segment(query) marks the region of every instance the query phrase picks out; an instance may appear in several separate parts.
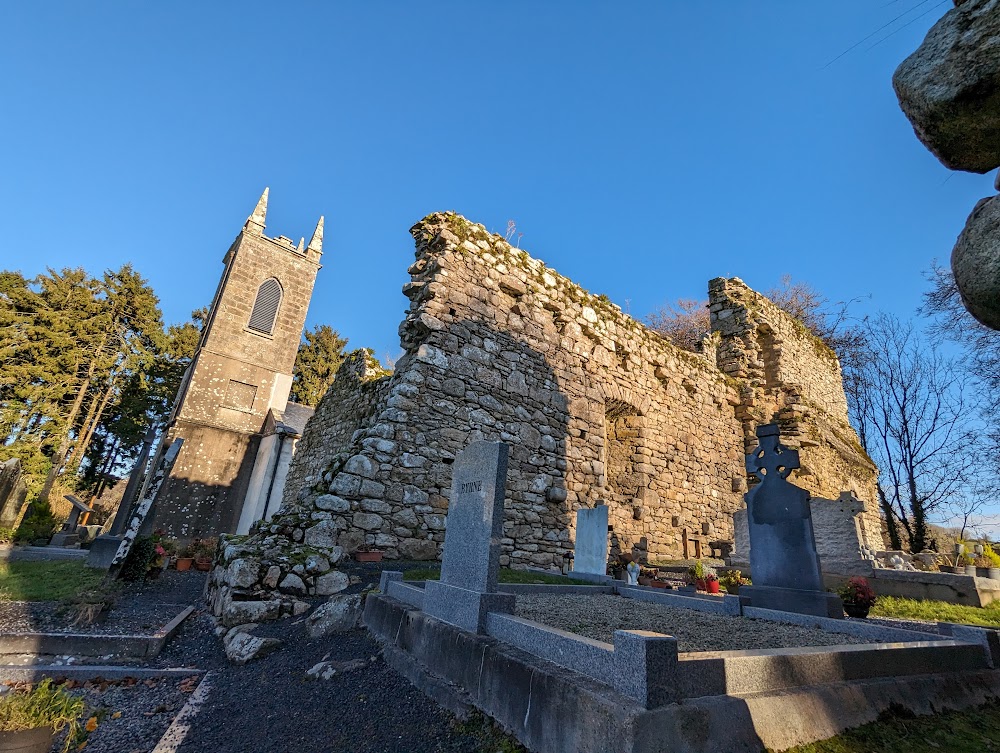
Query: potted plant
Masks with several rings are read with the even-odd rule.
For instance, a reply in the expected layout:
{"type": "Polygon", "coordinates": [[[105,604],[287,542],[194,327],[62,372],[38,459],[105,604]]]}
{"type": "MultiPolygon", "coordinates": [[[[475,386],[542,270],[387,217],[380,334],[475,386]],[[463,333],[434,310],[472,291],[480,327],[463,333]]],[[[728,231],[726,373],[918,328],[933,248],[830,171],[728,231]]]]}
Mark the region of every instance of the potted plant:
{"type": "Polygon", "coordinates": [[[211,569],[212,563],[217,546],[217,539],[213,538],[207,538],[203,539],[195,539],[191,545],[196,569],[205,572],[211,569]]]}
{"type": "Polygon", "coordinates": [[[984,547],[983,555],[987,562],[988,572],[986,576],[992,579],[1000,580],[1000,554],[994,551],[992,545],[987,543],[984,547]]]}
{"type": "Polygon", "coordinates": [[[711,570],[711,572],[706,573],[705,579],[705,590],[711,594],[716,594],[720,593],[720,585],[719,578],[712,568],[706,568],[707,570],[711,570]]]}
{"type": "MultiPolygon", "coordinates": [[[[60,687],[53,686],[51,679],[45,679],[39,684],[22,689],[15,689],[0,697],[0,751],[17,751],[21,753],[47,753],[50,749],[55,735],[65,730],[66,735],[62,750],[68,751],[84,742],[85,733],[79,722],[85,708],[83,699],[69,693],[60,687]]],[[[92,731],[96,726],[96,717],[87,722],[87,730],[92,731]]]]}
{"type": "Polygon", "coordinates": [[[710,566],[704,564],[701,560],[697,560],[688,570],[688,575],[691,582],[693,582],[698,590],[714,593],[719,593],[719,582],[718,575],[715,569],[710,566]],[[709,584],[714,582],[714,586],[709,584]]]}
{"type": "Polygon", "coordinates": [[[729,594],[738,594],[741,586],[746,585],[750,585],[750,579],[742,577],[741,571],[737,569],[733,569],[725,572],[719,576],[719,581],[722,587],[724,587],[729,594]]]}
{"type": "Polygon", "coordinates": [[[842,599],[845,612],[851,617],[862,618],[867,617],[870,609],[875,603],[878,598],[865,577],[855,576],[849,579],[844,586],[839,589],[838,593],[842,599]]]}
{"type": "Polygon", "coordinates": [[[623,555],[618,555],[608,562],[607,574],[618,580],[626,580],[626,573],[625,569],[631,560],[623,555]]]}
{"type": "Polygon", "coordinates": [[[176,555],[175,565],[176,571],[186,571],[190,569],[194,562],[194,558],[192,554],[190,545],[183,545],[178,548],[176,555]]]}
{"type": "Polygon", "coordinates": [[[354,554],[355,560],[359,562],[381,562],[383,554],[381,551],[371,548],[363,547],[356,550],[354,554]]]}

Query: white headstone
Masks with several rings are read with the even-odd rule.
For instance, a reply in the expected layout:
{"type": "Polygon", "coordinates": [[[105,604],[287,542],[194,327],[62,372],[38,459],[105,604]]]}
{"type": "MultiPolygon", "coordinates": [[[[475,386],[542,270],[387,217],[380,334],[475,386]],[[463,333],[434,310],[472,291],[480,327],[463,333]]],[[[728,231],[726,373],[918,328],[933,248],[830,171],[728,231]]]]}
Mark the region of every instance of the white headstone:
{"type": "Polygon", "coordinates": [[[581,573],[605,575],[607,571],[608,549],[608,506],[600,505],[591,509],[582,508],[577,511],[576,536],[573,565],[573,571],[581,573]]]}

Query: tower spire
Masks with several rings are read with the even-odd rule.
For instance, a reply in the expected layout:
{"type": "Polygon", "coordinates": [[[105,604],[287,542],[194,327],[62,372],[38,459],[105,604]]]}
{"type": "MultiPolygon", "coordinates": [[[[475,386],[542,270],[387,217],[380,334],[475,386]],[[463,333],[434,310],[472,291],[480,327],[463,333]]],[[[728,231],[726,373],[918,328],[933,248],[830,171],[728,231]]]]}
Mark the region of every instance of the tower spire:
{"type": "Polygon", "coordinates": [[[321,216],[317,224],[316,228],[308,245],[307,250],[321,254],[322,250],[324,227],[324,217],[321,216]]]}
{"type": "Polygon", "coordinates": [[[254,210],[247,220],[244,226],[244,231],[251,231],[258,235],[262,235],[264,230],[267,210],[267,206],[269,191],[269,187],[266,186],[254,210]]]}

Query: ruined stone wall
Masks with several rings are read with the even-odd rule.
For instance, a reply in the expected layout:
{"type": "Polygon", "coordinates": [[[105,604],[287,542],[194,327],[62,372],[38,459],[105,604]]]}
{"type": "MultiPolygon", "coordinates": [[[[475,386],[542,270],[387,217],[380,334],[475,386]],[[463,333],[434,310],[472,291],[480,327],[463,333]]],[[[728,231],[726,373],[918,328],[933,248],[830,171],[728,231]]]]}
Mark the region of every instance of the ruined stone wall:
{"type": "MultiPolygon", "coordinates": [[[[355,432],[367,425],[377,407],[383,402],[389,382],[389,374],[369,352],[362,349],[348,354],[338,371],[333,385],[317,406],[316,411],[309,419],[302,437],[297,444],[294,456],[285,484],[285,502],[294,502],[297,495],[304,497],[324,482],[324,475],[337,459],[346,460],[355,432]]],[[[326,478],[327,485],[332,478],[326,478]]]]}
{"type": "Polygon", "coordinates": [[[789,317],[737,280],[713,280],[713,320],[720,323],[702,355],[678,349],[601,297],[591,294],[498,237],[454,214],[434,214],[412,228],[417,254],[404,290],[411,303],[399,333],[405,353],[393,373],[361,396],[340,377],[310,422],[286,486],[283,509],[261,535],[293,537],[296,542],[322,534],[347,550],[374,545],[389,558],[435,558],[442,545],[453,458],[472,440],[498,440],[511,444],[502,565],[559,567],[573,546],[576,509],[608,504],[612,548],[655,561],[683,556],[686,542],[704,547],[733,538],[732,517],[746,489],[745,438],[760,421],[779,417],[792,445],[802,448],[805,478],[834,498],[856,472],[859,490],[873,484],[871,461],[858,472],[839,467],[850,455],[830,442],[842,431],[853,444],[836,359],[789,317]]]}
{"type": "MultiPolygon", "coordinates": [[[[482,228],[454,215],[433,215],[412,229],[418,246],[405,291],[412,304],[399,333],[406,352],[387,383],[383,405],[355,439],[353,455],[344,460],[339,449],[323,471],[323,489],[309,489],[300,500],[301,483],[288,483],[285,506],[306,505],[330,517],[347,549],[364,544],[381,547],[389,557],[435,557],[443,540],[451,460],[469,442],[479,438],[511,443],[503,564],[559,566],[572,545],[576,509],[603,501],[609,505],[613,546],[658,560],[681,555],[683,532],[731,540],[731,512],[739,505],[743,480],[742,430],[732,408],[739,400],[733,385],[706,358],[677,349],[600,297],[592,295],[482,228]]],[[[295,468],[311,456],[302,450],[293,461],[294,476],[317,478],[319,467],[311,459],[309,473],[295,468]]],[[[306,433],[311,435],[333,410],[323,403],[306,433]]]]}
{"type": "Polygon", "coordinates": [[[862,448],[849,422],[840,366],[835,353],[801,323],[737,279],[716,278],[709,283],[709,301],[712,330],[718,334],[717,359],[719,368],[741,384],[737,414],[742,421],[745,452],[751,451],[758,443],[754,433],[759,424],[778,420],[783,445],[800,451],[801,468],[793,473],[793,481],[819,498],[838,499],[842,491],[850,491],[867,504],[862,518],[866,539],[881,542],[881,530],[876,503],[877,468],[862,448]]]}

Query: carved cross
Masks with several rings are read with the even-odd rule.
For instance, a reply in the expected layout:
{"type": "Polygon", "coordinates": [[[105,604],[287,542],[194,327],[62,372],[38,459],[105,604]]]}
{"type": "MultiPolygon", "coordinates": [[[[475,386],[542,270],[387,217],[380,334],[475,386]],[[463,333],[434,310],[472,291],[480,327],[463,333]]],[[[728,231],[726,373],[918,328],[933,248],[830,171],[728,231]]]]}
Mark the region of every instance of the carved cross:
{"type": "Polygon", "coordinates": [[[780,438],[777,423],[758,426],[756,433],[760,443],[757,448],[747,456],[746,465],[748,473],[757,475],[762,481],[771,474],[777,474],[783,479],[787,478],[791,471],[800,467],[799,455],[798,451],[789,449],[780,444],[780,438]],[[763,474],[758,471],[764,470],[763,474]]]}
{"type": "Polygon", "coordinates": [[[811,517],[808,502],[810,496],[808,492],[787,481],[787,476],[795,469],[800,467],[798,451],[789,449],[781,445],[777,423],[758,426],[756,431],[759,441],[758,447],[747,456],[746,465],[748,472],[757,476],[763,482],[747,493],[747,502],[753,524],[779,524],[786,521],[811,517]]]}

